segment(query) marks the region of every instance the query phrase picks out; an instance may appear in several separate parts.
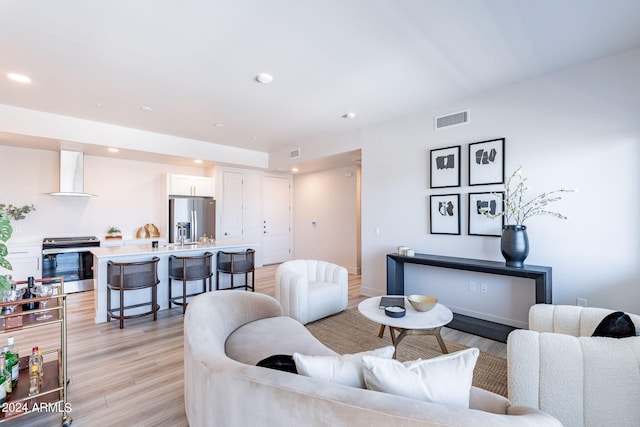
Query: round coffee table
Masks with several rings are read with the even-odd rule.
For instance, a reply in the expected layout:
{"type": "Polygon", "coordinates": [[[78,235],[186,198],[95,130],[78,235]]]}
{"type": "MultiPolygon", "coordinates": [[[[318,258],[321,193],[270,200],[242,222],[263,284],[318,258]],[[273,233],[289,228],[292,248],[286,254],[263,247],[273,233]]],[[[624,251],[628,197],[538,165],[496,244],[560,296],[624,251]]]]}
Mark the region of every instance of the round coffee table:
{"type": "MultiPolygon", "coordinates": [[[[441,336],[441,327],[451,322],[453,318],[453,314],[450,309],[439,303],[432,309],[426,312],[420,312],[414,309],[405,297],[406,316],[398,318],[388,317],[383,309],[379,307],[381,297],[371,297],[359,303],[358,310],[367,318],[381,325],[378,336],[382,338],[384,332],[385,326],[389,327],[393,344],[396,348],[405,336],[410,335],[431,335],[435,336],[443,353],[449,353],[441,336]],[[396,331],[400,333],[398,336],[394,335],[396,331]]],[[[388,295],[393,297],[398,295],[388,295]]]]}

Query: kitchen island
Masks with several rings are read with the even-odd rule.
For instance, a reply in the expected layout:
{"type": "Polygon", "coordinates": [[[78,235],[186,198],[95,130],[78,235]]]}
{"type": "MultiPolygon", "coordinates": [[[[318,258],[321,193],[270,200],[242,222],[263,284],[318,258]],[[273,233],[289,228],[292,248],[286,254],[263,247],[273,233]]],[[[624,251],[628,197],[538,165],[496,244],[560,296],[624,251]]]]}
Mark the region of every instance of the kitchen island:
{"type": "MultiPolygon", "coordinates": [[[[154,256],[160,258],[157,269],[159,282],[157,292],[158,303],[161,311],[168,308],[168,260],[171,255],[188,256],[194,256],[201,255],[206,252],[214,253],[212,264],[213,272],[212,285],[215,290],[215,256],[218,251],[231,251],[236,252],[257,248],[257,244],[229,241],[217,241],[211,244],[186,244],[182,246],[175,244],[161,245],[157,248],[153,248],[151,244],[128,246],[106,247],[96,247],[91,249],[94,259],[93,267],[94,271],[94,293],[95,323],[102,323],[107,321],[107,266],[109,261],[118,262],[132,262],[150,259],[154,256]]],[[[150,291],[141,291],[127,292],[126,299],[126,305],[151,301],[150,291]]],[[[225,288],[223,280],[228,281],[228,275],[224,275],[221,287],[225,288]]],[[[201,286],[199,281],[196,286],[201,286]]]]}

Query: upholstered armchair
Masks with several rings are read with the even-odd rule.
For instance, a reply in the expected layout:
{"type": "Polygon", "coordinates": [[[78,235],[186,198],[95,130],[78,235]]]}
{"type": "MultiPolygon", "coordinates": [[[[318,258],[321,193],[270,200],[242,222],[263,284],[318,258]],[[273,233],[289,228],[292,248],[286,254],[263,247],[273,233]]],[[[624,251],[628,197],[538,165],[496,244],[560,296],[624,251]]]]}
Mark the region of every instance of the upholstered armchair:
{"type": "Polygon", "coordinates": [[[281,304],[284,314],[293,318],[304,324],[335,314],[346,309],[348,302],[348,273],[346,268],[325,261],[313,260],[291,260],[283,263],[276,269],[276,298],[281,304]]]}
{"type": "MultiPolygon", "coordinates": [[[[531,307],[529,314],[529,330],[515,330],[509,335],[507,343],[508,365],[508,397],[514,405],[537,408],[555,417],[567,427],[580,426],[640,426],[640,337],[614,338],[591,336],[598,325],[613,310],[562,305],[537,304],[531,307]]],[[[636,330],[640,332],[640,316],[629,314],[636,330]]]]}

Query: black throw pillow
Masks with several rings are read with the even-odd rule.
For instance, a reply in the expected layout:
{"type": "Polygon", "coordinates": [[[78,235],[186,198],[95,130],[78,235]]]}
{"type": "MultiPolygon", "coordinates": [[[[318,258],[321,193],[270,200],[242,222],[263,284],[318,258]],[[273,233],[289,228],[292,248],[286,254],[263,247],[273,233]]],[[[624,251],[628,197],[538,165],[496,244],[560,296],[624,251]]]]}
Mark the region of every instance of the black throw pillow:
{"type": "Polygon", "coordinates": [[[606,316],[596,328],[592,336],[619,338],[631,337],[636,335],[636,331],[635,326],[629,315],[619,311],[617,311],[606,316]]]}
{"type": "Polygon", "coordinates": [[[274,355],[266,358],[258,362],[256,366],[266,367],[267,368],[279,370],[296,374],[298,373],[296,367],[294,359],[291,355],[274,355]]]}

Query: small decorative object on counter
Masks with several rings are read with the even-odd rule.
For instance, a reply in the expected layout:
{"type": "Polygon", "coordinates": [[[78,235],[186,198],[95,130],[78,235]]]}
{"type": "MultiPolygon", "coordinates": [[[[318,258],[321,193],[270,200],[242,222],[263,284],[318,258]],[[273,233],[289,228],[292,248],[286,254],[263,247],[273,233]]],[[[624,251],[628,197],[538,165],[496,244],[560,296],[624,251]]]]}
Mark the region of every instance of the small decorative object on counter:
{"type": "Polygon", "coordinates": [[[27,280],[28,284],[22,297],[23,300],[30,300],[23,304],[22,305],[23,311],[33,310],[37,308],[37,302],[33,301],[32,300],[35,296],[34,292],[34,283],[35,281],[33,276],[29,276],[27,280]]]}
{"type": "Polygon", "coordinates": [[[150,237],[149,231],[144,227],[141,227],[137,230],[136,234],[136,238],[139,239],[145,239],[150,237]]]}
{"type": "Polygon", "coordinates": [[[160,234],[158,228],[153,224],[146,224],[145,227],[144,227],[148,234],[150,238],[160,237],[160,234]]]}
{"type": "Polygon", "coordinates": [[[107,239],[122,239],[121,233],[120,229],[114,226],[110,226],[107,230],[107,235],[104,237],[107,239]]]}

